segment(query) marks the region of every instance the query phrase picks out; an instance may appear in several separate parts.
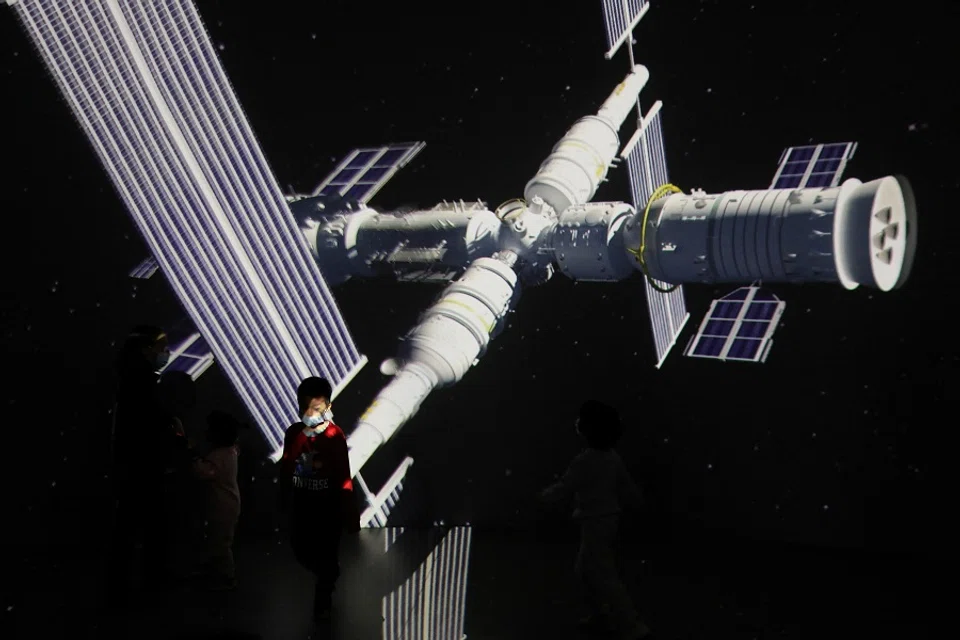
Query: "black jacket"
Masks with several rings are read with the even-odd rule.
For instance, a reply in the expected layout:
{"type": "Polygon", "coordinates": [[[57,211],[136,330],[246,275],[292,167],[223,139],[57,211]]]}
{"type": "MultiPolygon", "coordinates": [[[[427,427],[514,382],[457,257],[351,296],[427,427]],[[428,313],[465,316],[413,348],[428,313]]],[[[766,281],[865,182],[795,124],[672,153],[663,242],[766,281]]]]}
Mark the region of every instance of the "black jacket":
{"type": "Polygon", "coordinates": [[[163,405],[158,392],[159,376],[148,361],[137,353],[130,357],[121,360],[117,370],[120,376],[113,416],[113,457],[114,479],[119,492],[136,491],[138,487],[146,485],[153,489],[159,486],[167,469],[177,466],[187,450],[187,439],[174,430],[174,415],[163,405]]]}

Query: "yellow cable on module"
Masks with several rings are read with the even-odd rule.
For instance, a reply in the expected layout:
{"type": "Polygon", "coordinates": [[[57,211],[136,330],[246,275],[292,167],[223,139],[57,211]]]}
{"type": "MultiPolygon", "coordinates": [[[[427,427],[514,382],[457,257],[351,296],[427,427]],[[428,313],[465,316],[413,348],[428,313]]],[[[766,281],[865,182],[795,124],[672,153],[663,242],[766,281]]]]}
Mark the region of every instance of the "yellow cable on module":
{"type": "Polygon", "coordinates": [[[668,293],[673,291],[680,285],[673,285],[672,287],[665,289],[661,287],[650,277],[645,263],[644,254],[646,247],[646,231],[648,218],[651,206],[653,202],[672,193],[682,193],[682,190],[676,186],[668,183],[661,186],[654,190],[647,202],[642,219],[641,236],[641,242],[638,249],[628,249],[629,252],[636,257],[642,268],[643,273],[652,287],[656,290],[663,293],[668,293]]]}

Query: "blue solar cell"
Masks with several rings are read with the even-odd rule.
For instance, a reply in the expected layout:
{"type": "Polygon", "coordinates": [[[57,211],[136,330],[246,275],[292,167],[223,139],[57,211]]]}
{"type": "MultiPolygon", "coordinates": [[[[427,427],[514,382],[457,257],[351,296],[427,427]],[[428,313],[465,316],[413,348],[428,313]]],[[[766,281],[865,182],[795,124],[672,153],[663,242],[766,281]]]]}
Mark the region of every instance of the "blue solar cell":
{"type": "Polygon", "coordinates": [[[796,175],[801,176],[805,173],[809,163],[809,161],[791,161],[784,164],[784,168],[780,175],[796,175]]]}
{"type": "Polygon", "coordinates": [[[344,198],[348,200],[354,199],[360,201],[362,201],[370,191],[372,185],[368,184],[357,184],[349,189],[344,195],[344,198]]]}
{"type": "Polygon", "coordinates": [[[828,144],[823,147],[821,151],[820,158],[827,159],[841,159],[844,155],[847,149],[848,143],[840,143],[838,144],[828,144]]]}
{"type": "Polygon", "coordinates": [[[811,146],[806,146],[804,147],[796,147],[792,149],[788,159],[790,163],[797,162],[807,163],[813,156],[815,147],[811,146]]]}
{"type": "Polygon", "coordinates": [[[345,168],[336,174],[331,183],[341,185],[351,183],[361,172],[363,168],[345,168]]]}
{"type": "Polygon", "coordinates": [[[387,172],[392,169],[392,166],[383,166],[385,167],[375,166],[366,171],[361,178],[360,181],[374,183],[382,179],[387,172]]]}
{"type": "Polygon", "coordinates": [[[726,338],[706,337],[701,337],[693,351],[694,355],[710,357],[719,357],[722,352],[726,342],[726,338]]]}
{"type": "Polygon", "coordinates": [[[723,297],[722,300],[746,300],[747,296],[749,292],[749,288],[740,288],[723,297]]]}
{"type": "Polygon", "coordinates": [[[777,307],[777,302],[759,302],[755,301],[750,304],[744,317],[749,320],[770,320],[773,316],[777,307]]]}
{"type": "Polygon", "coordinates": [[[763,321],[743,321],[740,326],[737,333],[737,338],[762,338],[766,332],[770,323],[763,321]]]}
{"type": "Polygon", "coordinates": [[[754,301],[777,301],[776,297],[768,291],[763,289],[758,289],[754,296],[754,301]]]}
{"type": "Polygon", "coordinates": [[[782,189],[795,188],[799,187],[802,177],[798,175],[794,176],[787,176],[781,175],[776,182],[773,188],[778,189],[782,189]]]}
{"type": "Polygon", "coordinates": [[[707,323],[701,335],[725,337],[729,335],[735,322],[731,320],[722,320],[710,319],[707,323]]]}
{"type": "Polygon", "coordinates": [[[807,179],[806,187],[821,188],[829,187],[832,184],[835,174],[831,173],[814,173],[807,179]]]}
{"type": "Polygon", "coordinates": [[[392,166],[398,163],[409,151],[410,147],[402,147],[398,148],[390,148],[376,161],[376,166],[392,166]]]}
{"type": "Polygon", "coordinates": [[[351,168],[362,168],[368,165],[379,150],[363,150],[358,152],[356,156],[351,160],[347,166],[351,168]]]}
{"type": "Polygon", "coordinates": [[[812,172],[815,173],[831,173],[836,172],[840,165],[840,159],[825,158],[821,157],[814,165],[812,172]]]}
{"type": "Polygon", "coordinates": [[[743,303],[741,302],[733,302],[717,301],[710,318],[729,319],[736,318],[742,309],[743,303]]]}
{"type": "Polygon", "coordinates": [[[751,360],[755,359],[757,353],[762,343],[762,340],[750,339],[743,339],[739,338],[734,340],[728,352],[727,357],[733,359],[738,359],[751,360]]]}

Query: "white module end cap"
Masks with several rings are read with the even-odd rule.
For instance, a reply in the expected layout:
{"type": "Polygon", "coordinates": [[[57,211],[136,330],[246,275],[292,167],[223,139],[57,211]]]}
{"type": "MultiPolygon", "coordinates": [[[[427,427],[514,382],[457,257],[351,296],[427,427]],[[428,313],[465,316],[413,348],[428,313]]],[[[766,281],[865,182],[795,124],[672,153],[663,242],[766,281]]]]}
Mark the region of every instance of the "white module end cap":
{"type": "Polygon", "coordinates": [[[855,179],[847,181],[836,213],[838,217],[835,224],[835,245],[838,273],[845,287],[851,289],[861,284],[885,291],[889,291],[903,284],[909,274],[916,246],[916,207],[909,184],[904,178],[888,176],[861,184],[855,179]]]}

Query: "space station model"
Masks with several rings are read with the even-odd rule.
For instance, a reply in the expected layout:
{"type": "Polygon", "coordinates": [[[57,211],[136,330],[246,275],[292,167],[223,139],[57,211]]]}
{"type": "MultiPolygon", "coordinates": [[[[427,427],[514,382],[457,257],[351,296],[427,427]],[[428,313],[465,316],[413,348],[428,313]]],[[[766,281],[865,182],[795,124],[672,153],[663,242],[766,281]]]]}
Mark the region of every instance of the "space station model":
{"type": "Polygon", "coordinates": [[[761,286],[765,283],[837,283],[849,290],[861,285],[889,292],[906,282],[916,249],[916,207],[909,183],[900,176],[864,181],[840,178],[857,145],[851,142],[786,148],[767,189],[685,193],[669,182],[659,100],[643,113],[638,97],[650,76],[633,58],[633,30],[650,7],[646,0],[602,0],[609,60],[623,47],[628,51],[630,71],[597,111],[578,120],[552,148],[519,197],[491,209],[483,202],[443,202],[426,211],[380,212],[370,204],[380,187],[424,148],[422,141],[353,150],[311,194],[284,195],[270,169],[191,0],[128,3],[115,0],[63,3],[46,0],[7,0],[15,9],[138,226],[153,255],[130,275],[146,278],[160,268],[185,308],[190,322],[169,366],[198,376],[216,359],[278,457],[285,427],[296,420],[294,391],[301,378],[316,374],[330,379],[338,394],[364,364],[329,289],[351,278],[388,276],[402,282],[441,282],[443,290],[402,340],[398,354],[380,365],[390,379],[348,435],[350,465],[369,501],[364,522],[384,523],[412,460],[408,458],[376,495],[358,474],[377,449],[397,433],[433,390],[457,383],[481,359],[528,287],[543,285],[559,274],[580,282],[609,282],[642,276],[659,368],[689,320],[682,285],[689,283],[741,285],[714,303],[685,348],[690,357],[763,362],[786,304],[761,286]],[[598,188],[621,162],[627,168],[632,202],[594,202],[598,188]],[[620,129],[636,113],[637,131],[621,146],[620,129]]]}

